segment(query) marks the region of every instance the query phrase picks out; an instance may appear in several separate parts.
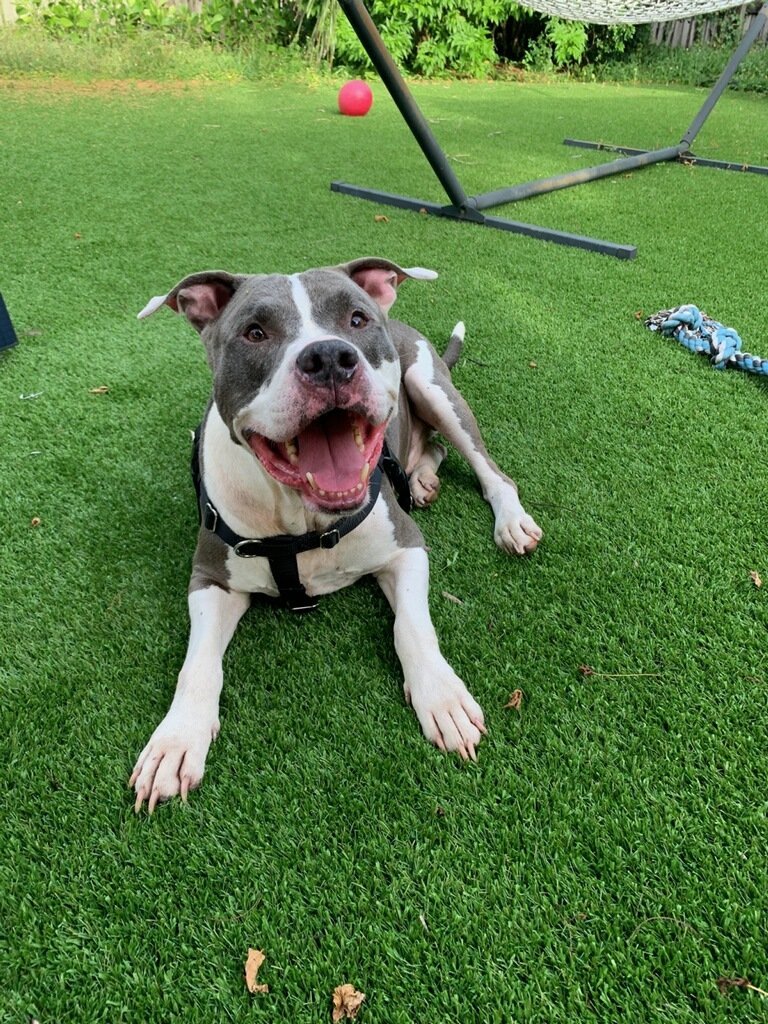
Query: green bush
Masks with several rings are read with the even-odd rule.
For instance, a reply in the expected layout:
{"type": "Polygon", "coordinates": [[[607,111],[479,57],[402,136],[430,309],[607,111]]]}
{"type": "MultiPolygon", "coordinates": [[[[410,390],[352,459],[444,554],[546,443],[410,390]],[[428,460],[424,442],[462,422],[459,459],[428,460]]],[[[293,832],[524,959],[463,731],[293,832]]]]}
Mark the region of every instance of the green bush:
{"type": "MultiPolygon", "coordinates": [[[[696,45],[688,49],[651,44],[646,36],[635,49],[621,57],[608,59],[584,70],[584,76],[599,80],[639,82],[651,84],[673,84],[709,88],[713,85],[727,64],[738,40],[729,33],[721,37],[716,44],[696,45]]],[[[742,62],[730,84],[729,89],[762,93],[768,92],[768,45],[756,45],[742,62]]]]}
{"type": "MultiPolygon", "coordinates": [[[[685,50],[651,45],[649,28],[624,25],[597,26],[539,15],[512,0],[368,0],[369,11],[396,63],[406,72],[431,77],[450,75],[477,77],[492,73],[506,61],[516,61],[532,72],[561,71],[589,79],[640,81],[710,86],[722,70],[740,35],[739,16],[731,12],[706,18],[718,26],[717,43],[685,50]]],[[[119,46],[142,39],[149,53],[172,43],[207,48],[220,55],[230,74],[232,61],[251,78],[263,67],[297,68],[302,60],[322,69],[336,63],[352,73],[366,73],[372,65],[335,0],[206,0],[199,13],[163,0],[17,0],[18,27],[55,40],[119,46]]],[[[760,92],[768,92],[768,47],[757,46],[741,66],[733,87],[760,92]]],[[[139,50],[138,64],[145,64],[139,50]]]]}
{"type": "MultiPolygon", "coordinates": [[[[498,60],[493,38],[493,28],[519,14],[522,6],[510,0],[464,0],[463,4],[451,0],[371,0],[369,11],[395,61],[407,71],[430,77],[448,73],[470,76],[485,75],[498,60]]],[[[355,72],[371,66],[347,19],[341,17],[337,24],[335,40],[335,60],[355,72]]]]}
{"type": "Polygon", "coordinates": [[[147,33],[155,33],[171,39],[216,43],[232,49],[251,43],[255,37],[265,42],[279,41],[294,21],[288,7],[277,0],[206,0],[199,13],[159,0],[17,0],[18,26],[41,28],[44,32],[57,38],[74,37],[93,40],[128,39],[147,33]]]}

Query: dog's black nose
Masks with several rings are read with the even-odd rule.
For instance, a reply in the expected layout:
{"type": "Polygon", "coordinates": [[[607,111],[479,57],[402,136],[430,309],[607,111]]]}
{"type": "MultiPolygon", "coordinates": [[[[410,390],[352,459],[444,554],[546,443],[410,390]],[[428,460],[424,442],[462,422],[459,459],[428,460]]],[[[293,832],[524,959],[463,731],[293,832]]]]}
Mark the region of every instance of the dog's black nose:
{"type": "Polygon", "coordinates": [[[311,380],[313,384],[326,385],[344,383],[351,379],[358,365],[359,357],[357,350],[352,346],[340,340],[321,340],[307,345],[297,357],[296,364],[299,371],[311,380]]]}

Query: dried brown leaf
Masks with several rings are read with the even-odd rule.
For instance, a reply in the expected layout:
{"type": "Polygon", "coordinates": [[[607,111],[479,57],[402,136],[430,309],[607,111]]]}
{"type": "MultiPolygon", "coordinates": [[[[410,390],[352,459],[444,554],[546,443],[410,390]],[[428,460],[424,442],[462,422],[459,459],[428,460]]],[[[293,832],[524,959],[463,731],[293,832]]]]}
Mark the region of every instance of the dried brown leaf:
{"type": "Polygon", "coordinates": [[[595,674],[595,670],[591,666],[584,664],[579,666],[578,671],[584,676],[590,676],[595,674]]]}
{"type": "Polygon", "coordinates": [[[762,587],[762,580],[758,572],[753,570],[749,574],[756,588],[762,587]]]}
{"type": "Polygon", "coordinates": [[[642,310],[638,310],[634,312],[634,316],[637,321],[645,319],[644,318],[644,311],[642,310]]]}
{"type": "Polygon", "coordinates": [[[109,393],[110,388],[106,385],[102,385],[97,387],[89,389],[90,394],[100,395],[109,393]]]}
{"type": "Polygon", "coordinates": [[[504,706],[505,710],[509,708],[520,711],[523,699],[523,691],[518,688],[511,693],[508,702],[504,706]]]}
{"type": "Polygon", "coordinates": [[[335,1024],[344,1019],[355,1019],[360,1008],[365,998],[365,994],[358,991],[350,984],[343,984],[334,990],[332,999],[333,1003],[332,1020],[335,1024]]]}
{"type": "Polygon", "coordinates": [[[386,215],[380,214],[374,215],[374,221],[377,223],[388,223],[389,219],[386,215]]]}
{"type": "Polygon", "coordinates": [[[768,997],[768,993],[754,985],[746,978],[740,977],[731,978],[727,977],[720,977],[716,983],[718,988],[722,994],[726,994],[731,988],[738,988],[755,992],[763,998],[768,997]]]}
{"type": "Polygon", "coordinates": [[[537,362],[536,362],[532,360],[532,361],[529,362],[528,367],[532,369],[536,369],[538,366],[537,362]]]}
{"type": "Polygon", "coordinates": [[[258,994],[267,993],[269,989],[268,985],[256,982],[258,972],[265,959],[265,954],[260,950],[249,948],[245,968],[245,980],[248,991],[252,994],[258,994]]]}
{"type": "Polygon", "coordinates": [[[449,601],[458,605],[462,605],[465,603],[455,595],[447,591],[442,591],[442,596],[449,601]]]}
{"type": "Polygon", "coordinates": [[[34,528],[40,526],[42,521],[40,517],[36,516],[30,520],[30,526],[34,528]]]}

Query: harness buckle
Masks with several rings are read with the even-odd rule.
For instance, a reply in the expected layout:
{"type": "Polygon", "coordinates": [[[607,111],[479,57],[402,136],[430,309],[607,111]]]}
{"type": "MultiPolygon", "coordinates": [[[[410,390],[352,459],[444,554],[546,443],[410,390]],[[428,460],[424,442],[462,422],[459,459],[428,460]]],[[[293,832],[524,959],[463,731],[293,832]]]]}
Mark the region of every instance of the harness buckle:
{"type": "Polygon", "coordinates": [[[337,545],[341,538],[340,531],[336,528],[335,528],[320,535],[319,542],[320,549],[331,549],[337,545]]]}
{"type": "Polygon", "coordinates": [[[251,558],[263,556],[262,546],[261,541],[253,539],[245,539],[234,545],[233,550],[236,555],[243,558],[251,558]]]}

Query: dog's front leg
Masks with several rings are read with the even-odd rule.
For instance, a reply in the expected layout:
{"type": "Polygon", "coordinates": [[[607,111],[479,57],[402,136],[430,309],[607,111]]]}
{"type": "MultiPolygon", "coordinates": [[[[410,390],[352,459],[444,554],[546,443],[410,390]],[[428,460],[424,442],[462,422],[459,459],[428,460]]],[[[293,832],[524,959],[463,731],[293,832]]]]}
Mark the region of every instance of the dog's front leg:
{"type": "Polygon", "coordinates": [[[190,633],[188,649],[170,709],[139,756],[129,782],[136,792],[135,811],[139,811],[146,799],[150,815],[158,802],[177,795],[186,800],[189,790],[198,786],[202,780],[208,748],[219,732],[219,698],[223,682],[222,659],[227,646],[240,619],[249,606],[249,594],[225,591],[216,585],[190,591],[189,595],[190,633]]]}
{"type": "Polygon", "coordinates": [[[485,731],[483,711],[442,655],[430,616],[428,602],[429,569],[426,551],[418,546],[401,550],[385,568],[377,574],[377,579],[395,614],[394,631],[395,647],[403,669],[405,695],[415,711],[425,736],[443,751],[457,751],[462,758],[476,760],[476,747],[485,731]]]}

